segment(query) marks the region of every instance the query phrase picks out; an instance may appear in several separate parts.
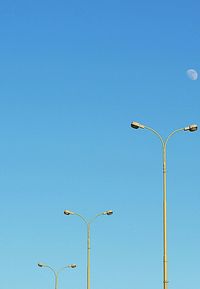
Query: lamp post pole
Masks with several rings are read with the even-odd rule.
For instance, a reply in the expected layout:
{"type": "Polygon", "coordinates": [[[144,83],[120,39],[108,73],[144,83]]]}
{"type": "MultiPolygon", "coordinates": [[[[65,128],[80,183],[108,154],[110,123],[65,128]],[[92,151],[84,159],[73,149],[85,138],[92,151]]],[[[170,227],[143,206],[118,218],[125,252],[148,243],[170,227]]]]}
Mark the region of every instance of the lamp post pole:
{"type": "Polygon", "coordinates": [[[170,138],[176,133],[180,131],[188,131],[193,132],[197,130],[198,129],[197,125],[194,124],[186,127],[175,130],[171,133],[169,135],[165,141],[162,137],[158,132],[150,127],[146,126],[143,125],[137,122],[132,122],[131,125],[132,128],[137,129],[139,128],[146,129],[152,132],[160,139],[162,146],[162,150],[163,160],[162,158],[163,166],[163,289],[168,289],[168,269],[167,248],[167,188],[166,167],[166,152],[167,144],[170,138]]]}
{"type": "Polygon", "coordinates": [[[90,253],[91,249],[90,242],[90,223],[88,223],[87,226],[87,289],[90,289],[90,278],[91,280],[90,275],[90,253]]]}
{"type": "Polygon", "coordinates": [[[59,273],[65,269],[68,268],[75,268],[78,266],[75,264],[70,264],[61,268],[61,269],[57,271],[53,269],[53,268],[46,264],[40,263],[38,263],[39,268],[40,267],[44,267],[48,268],[54,273],[55,281],[55,289],[58,289],[58,281],[59,273]]]}
{"type": "Polygon", "coordinates": [[[90,227],[91,223],[95,221],[96,218],[102,215],[112,215],[113,213],[113,211],[112,210],[108,210],[96,215],[90,220],[88,220],[81,215],[77,213],[67,210],[65,210],[64,213],[66,215],[75,215],[81,218],[87,226],[87,289],[90,289],[90,253],[91,249],[90,242],[90,227]]]}

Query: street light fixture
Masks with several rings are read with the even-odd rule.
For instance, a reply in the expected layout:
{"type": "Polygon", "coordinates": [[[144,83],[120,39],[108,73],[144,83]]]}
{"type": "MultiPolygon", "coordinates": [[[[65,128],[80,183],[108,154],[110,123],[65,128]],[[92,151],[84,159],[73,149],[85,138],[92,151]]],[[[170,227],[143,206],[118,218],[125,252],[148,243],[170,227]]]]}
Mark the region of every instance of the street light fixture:
{"type": "Polygon", "coordinates": [[[38,263],[38,266],[41,267],[45,267],[45,264],[41,263],[38,263]]]}
{"type": "Polygon", "coordinates": [[[131,127],[135,129],[142,128],[144,129],[144,125],[141,124],[137,122],[132,122],[131,125],[131,127]]]}
{"type": "Polygon", "coordinates": [[[176,133],[180,131],[184,131],[195,132],[198,128],[197,124],[192,124],[186,127],[175,130],[170,133],[168,137],[164,140],[160,134],[155,130],[150,127],[144,125],[137,122],[132,122],[131,125],[132,128],[137,129],[139,128],[146,129],[154,133],[160,140],[162,145],[163,163],[163,244],[164,250],[163,248],[164,253],[163,258],[163,288],[166,289],[168,288],[168,279],[167,258],[167,206],[166,193],[167,195],[166,186],[166,150],[167,144],[170,138],[176,133]]]}
{"type": "Polygon", "coordinates": [[[107,215],[112,215],[113,213],[113,211],[111,210],[107,210],[109,211],[106,211],[102,214],[107,215]]]}
{"type": "Polygon", "coordinates": [[[74,213],[74,212],[67,210],[65,210],[64,213],[66,215],[73,215],[74,213]]]}
{"type": "Polygon", "coordinates": [[[185,131],[188,131],[193,132],[197,130],[198,128],[199,127],[195,124],[191,124],[193,125],[190,125],[184,128],[185,131]]]}
{"type": "Polygon", "coordinates": [[[55,289],[58,289],[58,281],[59,273],[65,269],[67,268],[71,268],[73,269],[77,267],[77,265],[75,264],[70,264],[66,266],[63,267],[57,271],[53,269],[53,268],[46,264],[42,263],[38,263],[39,268],[40,267],[44,267],[48,268],[54,273],[55,281],[55,289]]]}
{"type": "Polygon", "coordinates": [[[71,215],[75,215],[82,219],[87,226],[87,289],[90,289],[90,252],[91,248],[90,243],[90,224],[94,222],[96,218],[102,215],[108,215],[108,216],[113,214],[113,212],[112,210],[108,210],[98,214],[93,217],[92,219],[88,220],[86,218],[79,214],[68,210],[64,210],[64,214],[68,216],[71,215]]]}
{"type": "Polygon", "coordinates": [[[69,264],[68,267],[73,269],[77,267],[77,265],[75,264],[69,264]]]}

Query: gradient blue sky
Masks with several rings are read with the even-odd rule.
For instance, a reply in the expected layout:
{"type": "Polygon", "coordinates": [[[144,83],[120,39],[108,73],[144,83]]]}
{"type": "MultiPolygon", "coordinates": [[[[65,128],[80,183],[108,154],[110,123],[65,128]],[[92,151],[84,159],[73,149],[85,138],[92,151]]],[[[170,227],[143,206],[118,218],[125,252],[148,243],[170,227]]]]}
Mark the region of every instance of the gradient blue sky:
{"type": "MultiPolygon", "coordinates": [[[[52,272],[36,267],[37,262],[42,261],[56,268],[72,262],[79,264],[76,270],[61,273],[59,289],[86,289],[86,228],[76,216],[63,216],[63,209],[73,210],[89,218],[105,209],[114,209],[113,217],[102,216],[92,225],[91,280],[91,289],[162,288],[162,180],[161,147],[158,139],[148,131],[132,130],[129,123],[134,119],[158,130],[163,136],[167,136],[172,130],[193,123],[200,123],[200,82],[190,80],[185,73],[189,67],[200,71],[200,3],[194,0],[145,1],[111,0],[92,1],[42,0],[2,0],[0,6],[0,188],[1,195],[0,210],[0,262],[1,289],[49,289],[54,287],[52,272]]],[[[200,229],[199,147],[200,143],[199,132],[191,134],[182,132],[176,135],[170,142],[168,148],[168,213],[169,289],[199,289],[200,229]]]]}

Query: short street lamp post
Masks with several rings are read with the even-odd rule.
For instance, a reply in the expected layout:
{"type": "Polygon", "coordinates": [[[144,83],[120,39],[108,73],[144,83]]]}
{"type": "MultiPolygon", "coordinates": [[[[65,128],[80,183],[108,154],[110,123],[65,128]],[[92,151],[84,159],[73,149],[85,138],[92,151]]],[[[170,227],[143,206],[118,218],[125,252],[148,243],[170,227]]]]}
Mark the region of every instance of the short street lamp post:
{"type": "Polygon", "coordinates": [[[55,289],[58,289],[58,281],[59,273],[65,269],[68,268],[75,268],[78,266],[75,264],[70,264],[61,268],[60,270],[56,271],[51,267],[49,265],[41,263],[38,263],[39,268],[40,267],[44,267],[48,268],[54,273],[55,281],[55,289]]]}
{"type": "Polygon", "coordinates": [[[182,131],[186,131],[193,132],[197,130],[198,128],[196,124],[193,124],[186,127],[175,130],[171,133],[169,135],[165,141],[162,137],[158,132],[150,127],[144,125],[137,122],[132,122],[131,125],[132,128],[137,129],[141,128],[142,129],[146,129],[154,133],[160,140],[162,145],[163,163],[163,248],[164,253],[163,256],[163,287],[164,289],[168,289],[168,282],[167,255],[167,213],[166,186],[166,150],[167,144],[170,138],[176,133],[182,131]]]}
{"type": "Polygon", "coordinates": [[[91,250],[90,243],[90,227],[91,223],[93,223],[97,217],[104,215],[112,215],[113,213],[113,211],[112,210],[108,210],[98,214],[92,218],[93,219],[87,220],[86,218],[79,214],[68,210],[65,210],[64,213],[66,215],[75,215],[81,218],[87,226],[87,289],[90,289],[90,248],[91,250]]]}

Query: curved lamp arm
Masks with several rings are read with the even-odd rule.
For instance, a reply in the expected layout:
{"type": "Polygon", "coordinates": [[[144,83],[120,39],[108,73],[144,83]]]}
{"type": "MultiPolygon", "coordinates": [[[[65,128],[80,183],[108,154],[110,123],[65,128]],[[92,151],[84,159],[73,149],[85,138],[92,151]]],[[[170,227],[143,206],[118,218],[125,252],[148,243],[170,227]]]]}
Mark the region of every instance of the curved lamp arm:
{"type": "Polygon", "coordinates": [[[40,267],[44,267],[48,268],[54,273],[55,277],[57,276],[57,272],[50,266],[46,264],[40,263],[38,263],[39,268],[40,267]]]}
{"type": "Polygon", "coordinates": [[[161,135],[155,130],[153,128],[146,126],[144,126],[144,128],[152,132],[157,136],[159,137],[157,138],[159,138],[161,142],[163,147],[165,146],[165,142],[161,135]]]}
{"type": "Polygon", "coordinates": [[[64,214],[67,215],[75,215],[79,217],[87,224],[88,224],[88,221],[81,215],[72,211],[68,210],[64,210],[64,214]]]}
{"type": "Polygon", "coordinates": [[[165,148],[170,138],[176,133],[180,131],[184,131],[186,129],[182,128],[179,128],[181,129],[177,129],[170,133],[169,135],[166,139],[165,144],[165,148]]]}
{"type": "Polygon", "coordinates": [[[112,210],[109,210],[102,212],[98,214],[91,219],[90,220],[88,223],[90,224],[95,221],[95,219],[102,215],[112,215],[113,213],[113,211],[112,210]]]}
{"type": "Polygon", "coordinates": [[[183,131],[186,129],[184,128],[177,129],[171,132],[165,140],[162,138],[162,137],[157,131],[150,127],[145,126],[143,127],[151,131],[156,135],[157,135],[160,140],[162,144],[163,150],[166,149],[167,144],[169,140],[174,134],[178,132],[183,131]]]}

